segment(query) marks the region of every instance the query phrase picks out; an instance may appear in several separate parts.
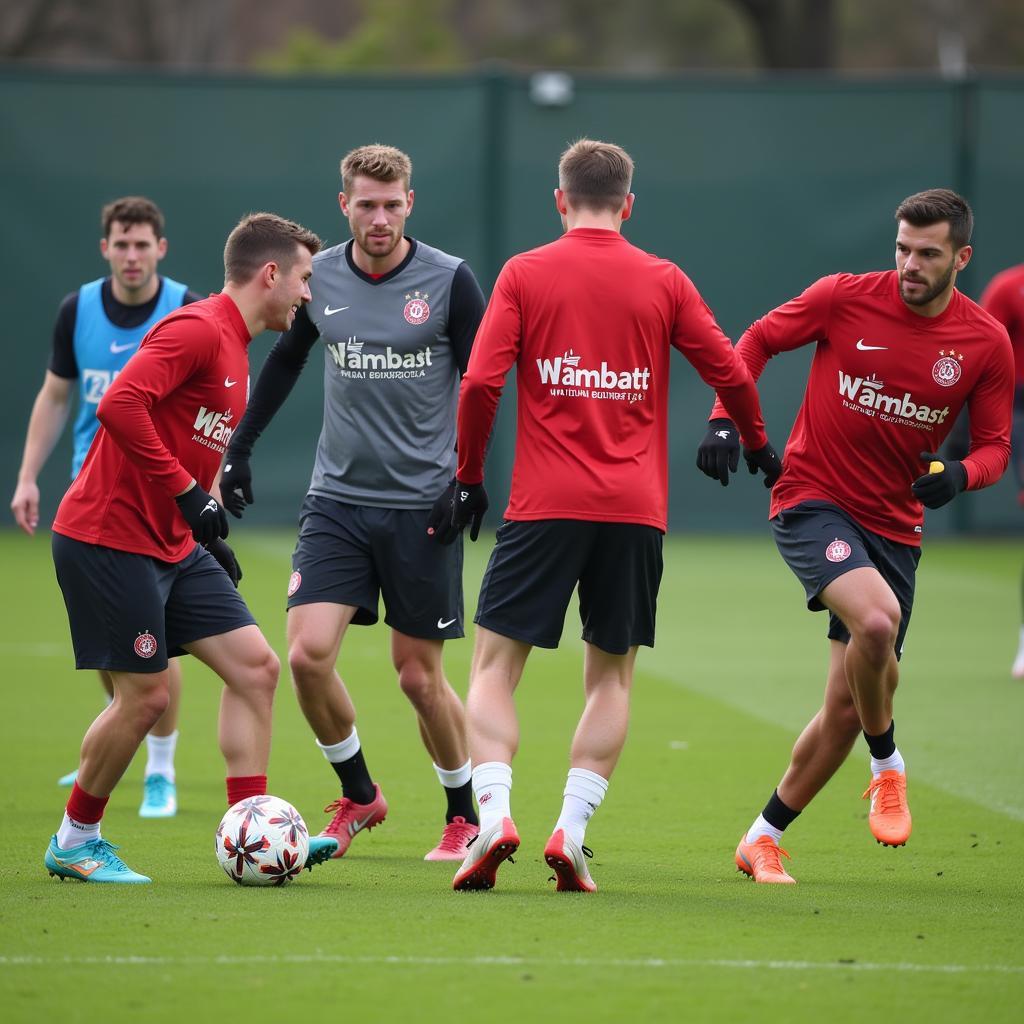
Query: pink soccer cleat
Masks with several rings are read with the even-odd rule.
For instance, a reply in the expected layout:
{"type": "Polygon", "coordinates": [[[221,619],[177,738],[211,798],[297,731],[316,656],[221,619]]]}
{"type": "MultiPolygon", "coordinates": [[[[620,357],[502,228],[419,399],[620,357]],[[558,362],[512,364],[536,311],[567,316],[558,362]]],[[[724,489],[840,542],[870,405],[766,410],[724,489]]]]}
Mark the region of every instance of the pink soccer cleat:
{"type": "Polygon", "coordinates": [[[550,837],[544,851],[544,856],[547,863],[555,872],[557,881],[556,892],[595,892],[597,887],[590,874],[585,859],[594,855],[586,846],[577,844],[559,828],[550,837]]]}
{"type": "Polygon", "coordinates": [[[480,833],[477,825],[468,823],[463,816],[455,816],[452,821],[446,824],[439,843],[423,857],[425,861],[463,861],[468,854],[470,841],[480,833]]]}
{"type": "Polygon", "coordinates": [[[497,868],[517,850],[520,842],[514,823],[510,818],[506,817],[499,822],[473,837],[468,844],[469,849],[462,865],[452,881],[453,889],[458,891],[491,889],[495,886],[497,868]]]}
{"type": "Polygon", "coordinates": [[[379,786],[375,783],[375,799],[366,805],[358,804],[344,797],[334,801],[324,808],[325,812],[334,812],[331,821],[319,835],[323,837],[336,839],[338,844],[337,850],[332,854],[332,858],[340,858],[345,854],[355,835],[361,831],[371,829],[385,820],[388,808],[379,786]]]}

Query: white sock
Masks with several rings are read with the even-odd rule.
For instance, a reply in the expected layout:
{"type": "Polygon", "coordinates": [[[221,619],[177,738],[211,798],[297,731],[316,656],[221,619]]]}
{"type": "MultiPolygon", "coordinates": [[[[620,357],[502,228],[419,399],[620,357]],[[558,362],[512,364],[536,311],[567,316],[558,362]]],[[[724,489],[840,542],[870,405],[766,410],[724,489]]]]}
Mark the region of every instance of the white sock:
{"type": "Polygon", "coordinates": [[[895,770],[901,772],[905,772],[905,763],[897,747],[891,756],[883,759],[879,759],[871,758],[871,769],[873,777],[877,778],[881,772],[889,770],[895,770]]]}
{"type": "Polygon", "coordinates": [[[57,845],[63,850],[68,850],[100,838],[100,822],[92,823],[83,823],[71,820],[65,811],[62,823],[57,833],[57,845]]]}
{"type": "Polygon", "coordinates": [[[481,832],[499,822],[505,817],[511,817],[510,806],[510,792],[512,784],[512,769],[510,765],[499,762],[486,762],[472,768],[472,783],[479,810],[481,832]]]}
{"type": "Polygon", "coordinates": [[[472,764],[468,759],[465,764],[458,768],[450,770],[443,769],[434,762],[433,767],[442,786],[450,789],[459,788],[472,780],[472,764]]]}
{"type": "Polygon", "coordinates": [[[354,726],[350,736],[336,744],[326,745],[316,740],[317,745],[322,751],[326,759],[332,763],[340,763],[351,759],[361,748],[357,731],[354,726]]]}
{"type": "Polygon", "coordinates": [[[586,828],[589,820],[600,805],[607,791],[609,781],[598,774],[585,769],[571,768],[568,773],[566,784],[563,793],[563,806],[554,830],[561,829],[579,845],[583,844],[586,828]]]}
{"type": "Polygon", "coordinates": [[[760,836],[767,835],[772,838],[776,845],[780,842],[783,831],[770,824],[760,813],[746,834],[745,841],[748,843],[755,843],[760,836]]]}
{"type": "Polygon", "coordinates": [[[146,777],[156,774],[164,775],[171,783],[175,781],[174,759],[177,739],[180,733],[176,730],[167,737],[160,737],[148,734],[146,738],[147,750],[147,762],[145,772],[146,777]]]}

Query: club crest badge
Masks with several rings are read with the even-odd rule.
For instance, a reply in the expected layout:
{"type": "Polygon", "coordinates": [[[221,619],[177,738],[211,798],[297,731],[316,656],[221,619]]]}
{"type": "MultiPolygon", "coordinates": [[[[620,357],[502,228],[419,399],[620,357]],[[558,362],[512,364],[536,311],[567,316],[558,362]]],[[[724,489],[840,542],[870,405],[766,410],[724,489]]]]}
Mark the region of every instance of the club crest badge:
{"type": "Polygon", "coordinates": [[[410,324],[418,326],[424,324],[430,317],[430,308],[428,302],[429,294],[418,291],[405,295],[406,301],[403,312],[405,320],[410,324]]]}
{"type": "Polygon", "coordinates": [[[152,657],[157,653],[158,643],[154,635],[147,631],[139,634],[134,642],[134,650],[137,656],[141,658],[148,659],[152,657]]]}
{"type": "Polygon", "coordinates": [[[851,555],[852,549],[848,543],[840,539],[836,538],[826,548],[825,554],[827,559],[831,562],[836,563],[844,561],[851,555]]]}
{"type": "Polygon", "coordinates": [[[298,590],[300,588],[302,579],[301,574],[298,570],[294,570],[290,576],[287,591],[287,596],[290,597],[294,595],[298,590]]]}
{"type": "Polygon", "coordinates": [[[941,350],[940,357],[932,367],[932,375],[935,382],[944,387],[951,387],[959,381],[962,373],[961,362],[963,358],[963,353],[957,353],[952,350],[948,352],[941,350]]]}

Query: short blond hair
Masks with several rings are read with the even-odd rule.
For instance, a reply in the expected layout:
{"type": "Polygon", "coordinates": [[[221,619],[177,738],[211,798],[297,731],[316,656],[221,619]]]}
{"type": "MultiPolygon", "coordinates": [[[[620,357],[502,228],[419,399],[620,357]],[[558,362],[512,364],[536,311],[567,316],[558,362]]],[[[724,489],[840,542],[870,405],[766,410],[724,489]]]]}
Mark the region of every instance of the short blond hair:
{"type": "Polygon", "coordinates": [[[634,166],[632,159],[619,145],[583,138],[570,145],[561,156],[559,163],[559,186],[573,207],[585,208],[600,212],[607,210],[618,211],[630,190],[634,166]]]}
{"type": "Polygon", "coordinates": [[[364,176],[379,182],[386,183],[401,181],[407,191],[410,186],[412,171],[412,162],[408,155],[394,147],[375,143],[356,148],[348,153],[342,160],[340,166],[343,192],[350,192],[355,177],[364,176]]]}

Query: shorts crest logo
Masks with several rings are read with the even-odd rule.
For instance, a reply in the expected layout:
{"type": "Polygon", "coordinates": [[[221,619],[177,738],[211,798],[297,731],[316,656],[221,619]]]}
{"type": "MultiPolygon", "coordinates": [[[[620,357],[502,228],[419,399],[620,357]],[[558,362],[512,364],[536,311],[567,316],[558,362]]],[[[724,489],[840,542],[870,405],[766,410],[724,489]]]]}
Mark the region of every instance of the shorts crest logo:
{"type": "Polygon", "coordinates": [[[290,576],[287,591],[287,596],[291,597],[297,592],[301,585],[301,574],[298,570],[294,570],[290,576]]]}
{"type": "Polygon", "coordinates": [[[421,325],[427,322],[430,315],[430,308],[427,301],[429,297],[428,293],[422,293],[418,290],[406,295],[406,302],[403,312],[405,320],[412,325],[421,325]]]}
{"type": "Polygon", "coordinates": [[[845,541],[835,538],[826,548],[825,554],[827,559],[831,562],[836,563],[844,561],[851,555],[852,551],[851,546],[845,541]]]}
{"type": "Polygon", "coordinates": [[[961,377],[962,369],[960,363],[964,355],[950,350],[948,354],[944,351],[940,351],[940,357],[933,366],[932,375],[935,382],[944,387],[950,387],[956,384],[961,377]]]}
{"type": "Polygon", "coordinates": [[[148,631],[138,635],[134,642],[134,650],[137,656],[141,658],[148,659],[152,657],[157,653],[158,645],[156,638],[148,631]]]}

